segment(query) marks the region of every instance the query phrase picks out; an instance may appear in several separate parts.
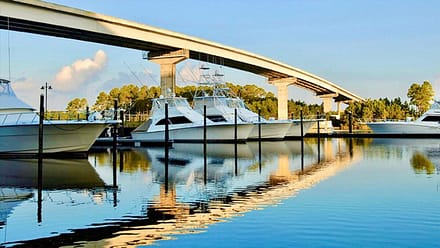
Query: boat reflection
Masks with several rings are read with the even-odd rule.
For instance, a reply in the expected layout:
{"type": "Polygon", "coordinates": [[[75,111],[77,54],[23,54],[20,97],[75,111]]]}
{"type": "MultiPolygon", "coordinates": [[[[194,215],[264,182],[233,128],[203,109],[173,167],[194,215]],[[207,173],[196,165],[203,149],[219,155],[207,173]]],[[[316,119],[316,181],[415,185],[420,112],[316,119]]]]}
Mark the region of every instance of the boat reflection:
{"type": "Polygon", "coordinates": [[[114,191],[114,197],[120,199],[117,205],[110,205],[105,202],[101,207],[94,204],[87,205],[87,209],[94,209],[94,217],[83,220],[87,223],[76,229],[69,228],[56,231],[44,238],[38,238],[26,241],[22,239],[19,243],[30,246],[42,246],[56,243],[65,246],[83,245],[93,247],[119,247],[151,244],[159,240],[174,238],[174,234],[195,233],[200,232],[212,224],[227,220],[241,214],[275,204],[336,174],[359,159],[362,153],[349,140],[337,139],[323,139],[318,149],[314,142],[302,145],[300,141],[278,142],[262,142],[260,151],[258,143],[232,144],[208,144],[204,154],[203,144],[178,144],[169,150],[169,160],[165,161],[164,148],[138,148],[130,150],[119,150],[120,163],[110,163],[110,153],[95,154],[96,168],[98,172],[110,172],[114,164],[120,167],[118,171],[118,190],[114,191]],[[322,152],[321,159],[317,159],[318,150],[322,152]],[[164,170],[168,164],[168,178],[164,170]],[[119,210],[118,215],[109,215],[119,210]],[[259,161],[258,157],[262,157],[264,161],[259,161]],[[136,172],[130,168],[139,168],[136,172]]]}
{"type": "Polygon", "coordinates": [[[1,229],[6,225],[7,219],[8,218],[10,214],[12,214],[14,208],[20,204],[20,203],[29,199],[33,197],[33,193],[32,190],[28,189],[6,188],[0,188],[0,229],[1,229]]]}
{"type": "MultiPolygon", "coordinates": [[[[13,214],[15,208],[28,201],[37,202],[37,214],[38,222],[41,222],[42,210],[42,190],[46,190],[46,196],[50,195],[47,191],[54,192],[60,190],[76,190],[84,193],[89,190],[94,190],[105,186],[104,182],[86,159],[75,159],[71,160],[55,159],[44,159],[42,163],[42,175],[40,179],[38,176],[38,160],[34,159],[11,159],[7,160],[3,159],[0,162],[0,230],[6,226],[8,218],[13,214]],[[41,182],[42,187],[38,189],[39,179],[41,182]]],[[[93,197],[100,193],[95,191],[90,194],[93,197]]]]}
{"type": "MultiPolygon", "coordinates": [[[[104,247],[124,246],[141,244],[145,245],[152,244],[158,240],[171,239],[173,235],[187,233],[195,233],[200,232],[211,224],[224,221],[238,215],[270,205],[277,204],[283,199],[294,195],[301,190],[306,189],[330,177],[359,160],[362,156],[349,141],[338,139],[334,140],[324,140],[323,149],[331,147],[331,152],[325,152],[321,161],[308,164],[302,169],[292,170],[290,165],[292,156],[296,157],[299,155],[286,152],[290,149],[282,150],[277,156],[277,163],[268,166],[270,170],[263,170],[258,173],[264,173],[266,180],[257,182],[250,179],[253,173],[249,170],[240,175],[240,180],[248,182],[247,187],[240,187],[226,194],[213,194],[209,186],[202,187],[199,183],[197,200],[193,198],[189,201],[180,194],[179,187],[176,183],[181,181],[173,181],[168,188],[161,181],[160,193],[147,205],[145,214],[149,220],[153,218],[159,220],[155,224],[131,226],[126,228],[116,236],[91,243],[89,245],[98,245],[104,247]]],[[[182,182],[191,177],[190,172],[181,178],[182,182]]],[[[287,147],[286,144],[272,143],[272,147],[276,146],[287,147]]],[[[275,154],[273,150],[264,154],[275,154]]],[[[227,174],[234,179],[234,174],[227,174]]],[[[152,161],[153,169],[156,163],[152,161]]],[[[216,187],[222,186],[217,183],[216,187]]],[[[181,168],[190,164],[180,166],[181,168]]]]}
{"type": "MultiPolygon", "coordinates": [[[[104,182],[86,159],[71,159],[67,160],[61,159],[43,159],[42,184],[44,190],[65,189],[77,189],[101,187],[105,186],[104,182]]],[[[38,180],[38,159],[11,159],[9,160],[0,160],[0,187],[31,188],[37,188],[38,180]]]]}
{"type": "Polygon", "coordinates": [[[211,143],[206,145],[206,151],[205,153],[203,144],[190,144],[176,143],[168,152],[168,161],[165,157],[164,148],[143,148],[133,149],[133,152],[138,154],[146,159],[150,160],[151,166],[151,172],[154,176],[155,181],[162,183],[166,182],[179,185],[189,185],[197,183],[201,183],[205,181],[217,183],[221,181],[225,181],[235,175],[243,174],[248,166],[254,164],[254,155],[246,143],[235,146],[230,144],[211,143]],[[205,166],[205,156],[206,158],[206,169],[205,166]]]}

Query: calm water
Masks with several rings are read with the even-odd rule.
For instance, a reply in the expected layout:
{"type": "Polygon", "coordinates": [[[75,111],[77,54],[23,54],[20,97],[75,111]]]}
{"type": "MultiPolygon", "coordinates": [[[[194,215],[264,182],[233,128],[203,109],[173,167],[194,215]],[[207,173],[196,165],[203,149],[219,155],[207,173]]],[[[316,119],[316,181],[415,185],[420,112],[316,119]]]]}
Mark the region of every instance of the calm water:
{"type": "Polygon", "coordinates": [[[176,144],[169,152],[168,170],[165,169],[164,148],[145,148],[121,149],[116,156],[116,169],[113,168],[113,154],[108,150],[93,151],[87,159],[71,160],[44,160],[43,191],[37,191],[37,162],[32,160],[0,160],[0,246],[49,247],[129,247],[133,246],[188,247],[440,247],[440,200],[438,167],[440,163],[440,140],[418,139],[322,139],[319,147],[316,139],[306,139],[302,149],[301,141],[267,142],[261,143],[261,155],[258,143],[238,144],[208,144],[206,158],[201,144],[176,144]]]}

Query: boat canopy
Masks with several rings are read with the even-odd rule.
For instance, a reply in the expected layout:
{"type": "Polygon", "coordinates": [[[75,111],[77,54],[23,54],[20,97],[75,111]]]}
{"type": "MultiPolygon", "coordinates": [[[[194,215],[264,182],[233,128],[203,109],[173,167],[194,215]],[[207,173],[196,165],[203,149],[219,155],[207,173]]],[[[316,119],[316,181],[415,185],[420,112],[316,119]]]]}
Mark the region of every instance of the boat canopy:
{"type": "Polygon", "coordinates": [[[34,111],[35,109],[21,100],[17,98],[12,88],[11,89],[10,81],[4,79],[0,79],[0,111],[3,112],[13,112],[17,110],[23,111],[24,110],[30,111],[34,111]]]}

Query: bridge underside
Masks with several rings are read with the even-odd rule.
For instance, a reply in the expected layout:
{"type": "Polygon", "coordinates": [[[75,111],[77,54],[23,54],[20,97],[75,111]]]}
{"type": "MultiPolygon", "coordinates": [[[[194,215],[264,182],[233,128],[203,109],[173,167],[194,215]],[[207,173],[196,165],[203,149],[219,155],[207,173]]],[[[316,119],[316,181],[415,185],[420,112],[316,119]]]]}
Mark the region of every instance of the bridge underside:
{"type": "MultiPolygon", "coordinates": [[[[32,21],[0,16],[0,29],[38,34],[85,41],[105,44],[115,46],[124,47],[156,53],[170,52],[179,50],[182,48],[173,47],[136,39],[89,31],[50,24],[32,21]]],[[[270,81],[291,77],[287,74],[275,71],[244,62],[200,52],[189,50],[189,58],[201,61],[207,62],[250,72],[265,77],[270,81]]],[[[324,95],[328,95],[334,93],[327,88],[300,78],[298,78],[290,85],[294,85],[315,92],[317,96],[324,95]]],[[[343,102],[350,101],[351,99],[339,93],[333,100],[339,102],[343,102]]]]}

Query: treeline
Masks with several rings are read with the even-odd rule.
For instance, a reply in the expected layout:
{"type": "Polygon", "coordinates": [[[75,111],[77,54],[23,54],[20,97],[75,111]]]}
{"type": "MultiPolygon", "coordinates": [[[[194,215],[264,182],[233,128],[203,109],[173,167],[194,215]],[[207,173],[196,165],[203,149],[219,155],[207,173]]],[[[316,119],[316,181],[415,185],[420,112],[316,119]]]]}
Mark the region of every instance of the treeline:
{"type": "MultiPolygon", "coordinates": [[[[374,99],[368,99],[364,102],[356,102],[349,105],[341,115],[340,124],[345,127],[348,122],[348,113],[352,114],[355,125],[366,121],[390,119],[397,120],[402,120],[409,117],[416,118],[428,110],[435,94],[429,81],[425,81],[421,84],[414,83],[408,90],[407,94],[409,101],[403,101],[399,98],[391,99],[386,98],[374,99]]],[[[133,84],[129,84],[121,87],[112,89],[110,92],[100,92],[95,102],[90,108],[93,111],[101,111],[113,108],[114,100],[118,100],[118,105],[130,114],[141,113],[148,114],[151,108],[151,99],[160,97],[160,87],[156,86],[149,87],[145,86],[139,87],[133,84]]],[[[229,89],[229,93],[233,96],[239,97],[243,99],[249,109],[255,112],[259,110],[261,115],[265,118],[278,117],[277,109],[278,108],[276,96],[271,92],[267,92],[262,88],[255,85],[247,85],[241,86],[230,83],[226,83],[225,87],[229,89]]],[[[288,114],[290,119],[299,119],[301,110],[304,118],[316,118],[318,113],[323,113],[323,104],[307,104],[302,101],[288,100],[288,114]]],[[[186,86],[184,87],[176,87],[176,96],[186,97],[191,104],[196,93],[203,91],[208,92],[212,89],[202,86],[186,86]]],[[[84,112],[88,104],[85,98],[81,99],[77,98],[69,102],[66,110],[70,113],[75,113],[84,112]]],[[[326,113],[328,118],[330,114],[337,114],[334,112],[326,113]]]]}
{"type": "MultiPolygon", "coordinates": [[[[107,93],[103,91],[99,93],[94,104],[90,106],[90,110],[95,111],[101,111],[113,108],[114,104],[114,100],[118,100],[118,105],[130,114],[139,113],[149,113],[152,106],[152,99],[160,97],[160,87],[156,86],[149,87],[145,86],[139,87],[133,84],[129,84],[118,88],[114,88],[107,93]]],[[[225,87],[229,89],[229,93],[233,96],[240,97],[251,111],[258,112],[260,109],[260,114],[265,118],[278,117],[277,111],[278,107],[277,103],[277,99],[272,92],[267,92],[262,88],[255,85],[247,85],[241,86],[226,82],[225,87]]],[[[310,116],[315,116],[318,112],[322,113],[322,105],[314,104],[309,105],[301,101],[288,100],[288,112],[290,118],[300,118],[300,109],[305,117],[310,116]]],[[[183,87],[176,87],[175,95],[187,98],[191,105],[193,99],[197,92],[205,92],[212,93],[212,89],[205,86],[187,86],[183,87]]],[[[86,98],[76,98],[68,103],[66,110],[70,113],[84,112],[88,104],[86,98]]]]}
{"type": "Polygon", "coordinates": [[[421,84],[413,83],[407,91],[407,96],[410,101],[402,101],[399,97],[391,100],[387,98],[373,99],[368,99],[364,102],[358,102],[352,103],[346,108],[345,113],[351,112],[356,121],[365,122],[365,121],[384,120],[403,120],[409,118],[417,118],[429,109],[435,94],[431,84],[429,81],[425,81],[421,84]]]}

